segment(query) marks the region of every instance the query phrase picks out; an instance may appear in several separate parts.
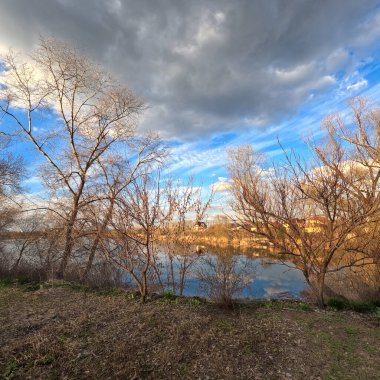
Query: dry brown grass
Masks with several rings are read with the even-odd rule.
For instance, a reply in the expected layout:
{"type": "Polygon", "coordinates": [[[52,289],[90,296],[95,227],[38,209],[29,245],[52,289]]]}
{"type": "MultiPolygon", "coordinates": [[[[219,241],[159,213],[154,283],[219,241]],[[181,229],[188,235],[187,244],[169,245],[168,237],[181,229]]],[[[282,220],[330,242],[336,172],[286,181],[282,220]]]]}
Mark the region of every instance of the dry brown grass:
{"type": "Polygon", "coordinates": [[[122,295],[103,295],[64,288],[57,288],[28,291],[13,287],[0,288],[0,377],[14,379],[216,379],[380,379],[380,333],[379,324],[373,317],[347,312],[319,311],[303,311],[285,303],[246,305],[231,311],[219,309],[209,304],[194,305],[185,300],[178,303],[158,299],[143,305],[122,295]]]}

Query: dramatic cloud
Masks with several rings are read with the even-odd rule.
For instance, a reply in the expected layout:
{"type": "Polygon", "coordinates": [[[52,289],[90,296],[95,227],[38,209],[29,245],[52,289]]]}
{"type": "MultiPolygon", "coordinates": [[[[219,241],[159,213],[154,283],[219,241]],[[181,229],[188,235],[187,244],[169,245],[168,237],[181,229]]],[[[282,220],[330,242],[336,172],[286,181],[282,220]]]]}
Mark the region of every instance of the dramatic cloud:
{"type": "MultiPolygon", "coordinates": [[[[288,1],[266,1],[256,0],[217,1],[197,0],[192,1],[146,0],[133,1],[73,0],[0,0],[0,49],[11,45],[16,48],[30,49],[37,43],[39,35],[52,35],[76,44],[87,51],[89,55],[106,66],[112,73],[146,99],[149,107],[142,121],[145,128],[159,130],[167,137],[186,138],[226,131],[268,127],[294,114],[299,107],[327,93],[339,95],[343,83],[350,92],[359,91],[368,85],[367,78],[356,78],[355,82],[343,82],[352,77],[360,65],[375,52],[375,45],[380,35],[380,16],[378,3],[372,0],[288,1]]],[[[208,161],[204,156],[197,159],[208,161]]],[[[217,160],[213,157],[211,167],[217,160]]]]}

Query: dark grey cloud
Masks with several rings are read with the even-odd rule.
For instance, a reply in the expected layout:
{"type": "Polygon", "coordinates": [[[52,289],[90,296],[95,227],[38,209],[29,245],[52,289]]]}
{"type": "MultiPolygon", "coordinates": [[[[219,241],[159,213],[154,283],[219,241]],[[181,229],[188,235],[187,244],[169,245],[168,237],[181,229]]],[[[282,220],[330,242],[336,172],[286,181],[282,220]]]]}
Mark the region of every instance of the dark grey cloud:
{"type": "Polygon", "coordinates": [[[192,136],[237,128],[248,128],[265,126],[291,114],[310,97],[330,91],[336,84],[334,75],[339,71],[355,70],[357,62],[369,53],[379,33],[378,0],[302,0],[286,1],[238,0],[232,1],[182,0],[129,0],[0,0],[0,45],[12,45],[17,48],[28,49],[35,45],[40,35],[50,35],[75,43],[104,65],[118,78],[145,98],[150,107],[143,121],[146,128],[162,130],[167,136],[192,136]]]}

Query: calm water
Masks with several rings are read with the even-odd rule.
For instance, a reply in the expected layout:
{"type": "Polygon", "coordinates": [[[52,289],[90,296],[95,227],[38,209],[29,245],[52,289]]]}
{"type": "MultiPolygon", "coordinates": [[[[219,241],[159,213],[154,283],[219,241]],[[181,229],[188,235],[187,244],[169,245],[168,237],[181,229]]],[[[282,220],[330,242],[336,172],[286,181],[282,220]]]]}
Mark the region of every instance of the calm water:
{"type": "MultiPolygon", "coordinates": [[[[240,254],[235,251],[233,254],[235,265],[235,273],[239,274],[240,271],[243,267],[242,274],[246,279],[247,285],[239,294],[237,298],[266,299],[272,299],[289,298],[298,299],[302,298],[302,293],[308,286],[303,275],[299,270],[293,269],[294,265],[288,261],[285,266],[281,261],[265,257],[254,257],[240,254]]],[[[195,259],[186,275],[186,280],[183,295],[188,296],[193,296],[208,297],[202,286],[199,280],[199,269],[208,270],[209,262],[211,262],[218,267],[218,252],[214,250],[209,250],[208,252],[195,259]]],[[[179,271],[180,262],[182,258],[178,255],[178,261],[174,260],[173,264],[175,273],[179,271]]],[[[167,268],[164,264],[162,271],[165,277],[167,268]]],[[[162,262],[165,262],[165,253],[161,253],[162,262]]],[[[215,267],[210,271],[215,274],[215,267]]]]}
{"type": "MultiPolygon", "coordinates": [[[[194,255],[187,258],[192,263],[185,276],[185,284],[183,295],[188,296],[208,297],[204,289],[203,290],[199,278],[199,270],[207,269],[207,262],[218,263],[218,257],[224,257],[222,255],[233,256],[235,265],[234,270],[238,274],[241,269],[245,268],[242,275],[246,280],[246,286],[237,296],[238,298],[267,299],[292,298],[297,299],[302,298],[302,292],[307,289],[307,285],[303,275],[299,270],[289,268],[294,266],[288,261],[285,266],[281,261],[266,257],[258,257],[256,252],[245,253],[244,255],[236,249],[228,248],[223,249],[209,248],[201,256],[194,255]]],[[[167,255],[163,248],[159,256],[159,260],[162,264],[160,271],[161,271],[163,282],[167,279],[168,267],[167,255]]],[[[173,261],[174,277],[178,282],[180,266],[184,259],[183,255],[177,255],[173,261]]],[[[4,247],[9,248],[8,257],[12,256],[13,251],[12,247],[5,244],[4,247]]],[[[125,281],[130,282],[129,276],[126,274],[125,281]]],[[[30,261],[36,260],[36,257],[29,257],[30,261]]]]}

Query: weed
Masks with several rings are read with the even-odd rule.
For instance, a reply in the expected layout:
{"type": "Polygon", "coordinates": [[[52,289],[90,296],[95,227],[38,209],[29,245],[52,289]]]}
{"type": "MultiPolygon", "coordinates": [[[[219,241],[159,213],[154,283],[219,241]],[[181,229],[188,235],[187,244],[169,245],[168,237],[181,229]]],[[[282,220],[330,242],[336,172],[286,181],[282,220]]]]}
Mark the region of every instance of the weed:
{"type": "Polygon", "coordinates": [[[377,307],[375,310],[375,316],[380,322],[380,307],[377,307]]]}
{"type": "Polygon", "coordinates": [[[298,309],[304,311],[311,311],[312,309],[310,305],[306,303],[305,303],[302,302],[298,304],[298,309]]]}
{"type": "Polygon", "coordinates": [[[11,379],[12,378],[14,373],[20,366],[20,364],[15,360],[13,359],[6,364],[4,372],[1,374],[1,378],[7,379],[11,379]]]}
{"type": "Polygon", "coordinates": [[[127,298],[130,300],[135,300],[137,296],[138,295],[134,292],[133,292],[129,294],[128,293],[127,298]]]}
{"type": "Polygon", "coordinates": [[[165,300],[169,300],[171,301],[176,299],[177,298],[175,293],[173,291],[169,290],[165,290],[162,295],[165,300]]]}
{"type": "Polygon", "coordinates": [[[201,303],[199,299],[195,298],[191,298],[187,300],[188,304],[189,304],[193,306],[199,306],[201,303]]]}

